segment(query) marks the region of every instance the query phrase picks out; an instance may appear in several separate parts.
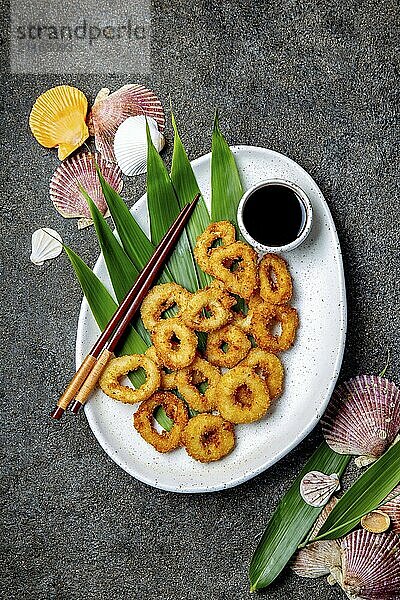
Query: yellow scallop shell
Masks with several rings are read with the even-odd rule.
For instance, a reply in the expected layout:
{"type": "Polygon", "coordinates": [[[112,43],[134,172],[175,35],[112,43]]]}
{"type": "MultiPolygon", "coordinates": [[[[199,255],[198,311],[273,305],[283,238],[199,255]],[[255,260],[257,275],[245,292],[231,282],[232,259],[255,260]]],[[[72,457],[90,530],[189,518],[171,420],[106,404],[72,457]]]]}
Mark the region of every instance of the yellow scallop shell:
{"type": "Polygon", "coordinates": [[[58,147],[58,158],[63,160],[79,147],[90,136],[85,120],[88,107],[88,102],[84,94],[79,89],[66,85],[62,85],[50,89],[38,97],[32,108],[29,119],[29,125],[34,136],[41,145],[48,148],[58,147]]]}

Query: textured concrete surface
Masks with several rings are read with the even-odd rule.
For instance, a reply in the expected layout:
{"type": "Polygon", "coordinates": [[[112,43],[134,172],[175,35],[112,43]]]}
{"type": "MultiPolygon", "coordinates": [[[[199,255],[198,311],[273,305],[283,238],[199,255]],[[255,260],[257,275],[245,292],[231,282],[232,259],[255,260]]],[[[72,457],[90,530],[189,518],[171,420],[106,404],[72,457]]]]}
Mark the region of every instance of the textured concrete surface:
{"type": "MultiPolygon", "coordinates": [[[[129,477],[106,456],[94,439],[83,414],[77,419],[65,418],[59,425],[49,421],[48,413],[74,367],[75,332],[81,295],[65,256],[38,269],[29,262],[31,232],[39,226],[51,226],[61,232],[65,240],[92,265],[98,253],[93,230],[77,231],[75,222],[65,220],[55,212],[48,198],[48,181],[58,162],[54,152],[40,147],[31,136],[26,122],[33,100],[48,87],[62,82],[79,86],[92,100],[100,87],[114,88],[131,81],[144,83],[157,92],[166,107],[171,96],[184,141],[192,158],[209,150],[213,108],[220,108],[221,126],[229,142],[262,145],[289,155],[312,174],[328,200],[343,248],[348,291],[349,325],[342,377],[381,370],[387,347],[393,351],[388,376],[399,379],[399,208],[396,159],[398,95],[396,4],[393,0],[338,3],[288,0],[220,2],[208,0],[170,3],[156,0],[152,8],[152,72],[144,77],[131,72],[123,76],[3,76],[1,113],[2,147],[2,272],[3,284],[2,407],[2,492],[1,597],[9,599],[201,599],[248,599],[247,566],[260,534],[278,501],[320,439],[316,430],[300,447],[266,473],[235,489],[210,495],[182,496],[151,489],[129,477]]],[[[306,581],[286,572],[265,594],[266,599],[303,598],[333,600],[343,595],[322,581],[306,581]]],[[[145,191],[143,177],[125,185],[125,198],[130,205],[145,191]]],[[[7,20],[2,33],[3,65],[7,71],[7,20]]],[[[166,137],[171,140],[170,122],[166,137]]]]}

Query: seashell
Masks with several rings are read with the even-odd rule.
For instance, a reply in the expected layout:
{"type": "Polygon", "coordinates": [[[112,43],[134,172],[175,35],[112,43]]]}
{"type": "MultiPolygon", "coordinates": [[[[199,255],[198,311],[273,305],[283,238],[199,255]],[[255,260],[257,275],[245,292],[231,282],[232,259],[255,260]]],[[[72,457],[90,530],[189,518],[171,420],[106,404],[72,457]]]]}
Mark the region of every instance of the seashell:
{"type": "Polygon", "coordinates": [[[115,162],[114,147],[114,138],[118,128],[128,117],[140,115],[146,115],[155,119],[158,125],[159,130],[162,134],[165,124],[165,115],[160,101],[154,93],[141,85],[133,84],[128,84],[113,93],[109,95],[109,91],[105,88],[100,91],[91,110],[89,117],[90,123],[90,128],[93,133],[97,150],[102,154],[105,159],[111,162],[115,162]]]}
{"type": "MultiPolygon", "coordinates": [[[[309,543],[306,547],[298,551],[291,565],[292,570],[299,576],[309,578],[315,578],[330,574],[332,580],[332,584],[337,581],[337,571],[341,564],[340,543],[338,540],[322,540],[309,543]]],[[[330,513],[338,501],[334,496],[323,509],[314,525],[310,535],[310,539],[315,537],[330,513]]]]}
{"type": "Polygon", "coordinates": [[[88,107],[88,102],[84,94],[79,89],[66,85],[62,85],[50,89],[38,97],[32,108],[29,119],[29,125],[34,136],[41,145],[47,148],[58,147],[58,157],[62,161],[75,150],[80,147],[89,136],[88,128],[85,121],[88,107]]]}
{"type": "Polygon", "coordinates": [[[50,228],[41,228],[32,233],[32,252],[29,259],[36,265],[41,266],[46,261],[59,256],[62,251],[62,239],[58,232],[50,228]]]}
{"type": "Polygon", "coordinates": [[[387,497],[384,502],[380,507],[380,511],[386,513],[390,519],[391,523],[391,530],[395,533],[400,534],[400,483],[387,497]]]}
{"type": "Polygon", "coordinates": [[[391,521],[389,516],[384,512],[380,510],[374,510],[367,514],[362,517],[360,523],[363,528],[368,531],[374,533],[382,533],[388,530],[390,526],[391,521]]]}
{"type": "Polygon", "coordinates": [[[157,123],[153,118],[141,115],[133,117],[129,117],[119,126],[114,138],[114,150],[116,161],[124,174],[130,176],[145,173],[147,169],[147,149],[146,118],[147,120],[152,141],[158,152],[164,147],[165,139],[158,129],[157,123]]]}
{"type": "Polygon", "coordinates": [[[324,436],[329,446],[338,453],[358,455],[356,462],[358,466],[363,466],[377,459],[391,444],[395,438],[400,428],[400,391],[395,384],[384,378],[377,376],[362,375],[354,378],[336,388],[322,420],[322,425],[324,436]]]}
{"type": "Polygon", "coordinates": [[[78,187],[78,183],[82,185],[105,217],[109,216],[108,209],[95,168],[95,159],[105,179],[117,192],[121,191],[123,184],[121,171],[118,166],[106,162],[101,156],[90,153],[81,153],[64,161],[56,170],[50,182],[50,197],[57,211],[66,218],[73,218],[80,217],[78,224],[79,229],[85,227],[92,223],[90,212],[86,200],[78,187]]]}
{"type": "Polygon", "coordinates": [[[311,471],[304,476],[300,483],[300,494],[304,501],[311,506],[316,507],[321,507],[325,505],[334,492],[340,488],[339,476],[335,473],[331,475],[327,475],[318,471],[311,471]]]}
{"type": "Polygon", "coordinates": [[[341,543],[343,580],[341,585],[350,598],[358,598],[380,600],[399,599],[400,581],[400,536],[391,532],[384,534],[375,534],[359,528],[345,537],[341,543]]]}

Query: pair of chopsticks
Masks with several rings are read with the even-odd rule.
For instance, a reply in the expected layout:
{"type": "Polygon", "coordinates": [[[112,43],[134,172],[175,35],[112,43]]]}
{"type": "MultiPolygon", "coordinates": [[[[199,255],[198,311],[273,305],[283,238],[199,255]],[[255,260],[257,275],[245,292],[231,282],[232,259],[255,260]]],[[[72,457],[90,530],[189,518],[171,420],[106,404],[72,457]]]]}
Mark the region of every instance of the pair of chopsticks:
{"type": "Polygon", "coordinates": [[[144,298],[151,286],[158,276],[169,254],[176,244],[199,199],[199,193],[190,204],[185,205],[175,221],[164,235],[149,261],[139,275],[135,283],[122,302],[74,376],[65,391],[59,399],[56,407],[51,414],[52,418],[59,420],[74,398],[75,400],[70,410],[76,415],[86,401],[96,384],[128,326],[138,310],[144,298]]]}

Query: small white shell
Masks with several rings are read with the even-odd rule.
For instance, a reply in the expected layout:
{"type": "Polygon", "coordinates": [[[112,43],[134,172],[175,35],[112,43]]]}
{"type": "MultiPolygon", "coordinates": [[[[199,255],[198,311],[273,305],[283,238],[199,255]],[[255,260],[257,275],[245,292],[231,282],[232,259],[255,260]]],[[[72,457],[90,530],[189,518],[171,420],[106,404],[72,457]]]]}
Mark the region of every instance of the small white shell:
{"type": "Polygon", "coordinates": [[[62,250],[62,238],[56,231],[50,228],[41,228],[32,233],[32,252],[29,259],[36,265],[41,266],[46,261],[59,256],[62,250]]]}
{"type": "Polygon", "coordinates": [[[327,475],[318,471],[311,471],[304,476],[300,484],[300,494],[304,501],[309,505],[315,507],[321,507],[325,505],[334,492],[340,488],[339,478],[337,474],[327,475]]]}
{"type": "MultiPolygon", "coordinates": [[[[117,163],[124,174],[130,176],[145,173],[147,169],[147,148],[146,125],[146,118],[143,114],[138,116],[129,117],[119,126],[114,138],[114,151],[117,163]]],[[[164,136],[158,130],[157,122],[151,117],[147,117],[151,138],[156,149],[159,153],[164,146],[165,142],[164,136]]]]}

